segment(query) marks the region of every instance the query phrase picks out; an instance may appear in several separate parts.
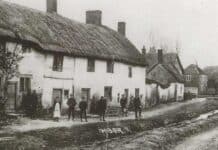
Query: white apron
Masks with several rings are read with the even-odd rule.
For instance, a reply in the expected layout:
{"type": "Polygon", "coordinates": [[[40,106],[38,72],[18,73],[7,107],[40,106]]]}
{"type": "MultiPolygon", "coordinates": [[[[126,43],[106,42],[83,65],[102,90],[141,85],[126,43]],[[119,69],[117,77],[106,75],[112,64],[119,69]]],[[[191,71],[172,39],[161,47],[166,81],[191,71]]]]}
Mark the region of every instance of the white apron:
{"type": "Polygon", "coordinates": [[[61,116],[60,108],[60,104],[58,102],[57,104],[56,102],[54,111],[53,116],[55,118],[60,118],[61,116]]]}

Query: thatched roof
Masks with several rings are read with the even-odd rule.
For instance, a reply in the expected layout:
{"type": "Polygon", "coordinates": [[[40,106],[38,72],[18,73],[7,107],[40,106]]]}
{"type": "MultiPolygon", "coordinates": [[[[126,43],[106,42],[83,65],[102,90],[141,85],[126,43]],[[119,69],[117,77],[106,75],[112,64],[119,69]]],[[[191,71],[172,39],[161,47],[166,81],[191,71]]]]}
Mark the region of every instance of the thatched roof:
{"type": "Polygon", "coordinates": [[[0,1],[0,36],[26,42],[27,41],[33,43],[37,45],[44,51],[51,51],[62,52],[69,55],[80,57],[90,57],[98,59],[110,59],[118,61],[135,65],[139,65],[146,66],[145,59],[139,52],[133,44],[126,38],[120,34],[113,30],[105,26],[98,26],[87,24],[80,23],[66,18],[61,16],[57,14],[51,14],[45,13],[11,3],[0,1]]]}

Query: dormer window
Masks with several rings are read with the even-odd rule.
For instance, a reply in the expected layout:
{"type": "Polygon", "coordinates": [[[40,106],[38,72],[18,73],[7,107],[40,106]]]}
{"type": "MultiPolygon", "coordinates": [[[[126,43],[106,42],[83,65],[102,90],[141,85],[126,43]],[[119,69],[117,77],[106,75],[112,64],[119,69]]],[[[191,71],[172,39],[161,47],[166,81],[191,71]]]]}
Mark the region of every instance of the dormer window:
{"type": "Polygon", "coordinates": [[[53,71],[55,71],[62,72],[63,68],[63,57],[64,59],[63,55],[57,54],[54,55],[53,67],[53,71]]]}

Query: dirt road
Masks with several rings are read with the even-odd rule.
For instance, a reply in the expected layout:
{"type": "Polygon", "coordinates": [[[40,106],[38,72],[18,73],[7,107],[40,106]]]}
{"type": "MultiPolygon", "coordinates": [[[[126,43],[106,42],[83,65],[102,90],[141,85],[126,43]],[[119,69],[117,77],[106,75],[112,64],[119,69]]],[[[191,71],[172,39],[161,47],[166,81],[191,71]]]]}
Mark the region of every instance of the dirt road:
{"type": "Polygon", "coordinates": [[[176,145],[175,150],[217,150],[218,148],[218,128],[216,128],[211,130],[200,134],[186,139],[185,141],[181,143],[177,146],[176,145]]]}

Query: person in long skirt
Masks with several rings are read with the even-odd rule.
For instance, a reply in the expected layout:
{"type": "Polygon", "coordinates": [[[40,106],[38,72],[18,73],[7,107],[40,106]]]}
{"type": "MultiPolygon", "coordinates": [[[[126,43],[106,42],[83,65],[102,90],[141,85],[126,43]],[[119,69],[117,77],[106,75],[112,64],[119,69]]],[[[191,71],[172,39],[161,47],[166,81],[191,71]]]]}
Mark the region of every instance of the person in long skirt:
{"type": "Polygon", "coordinates": [[[54,108],[53,117],[55,121],[59,121],[59,120],[61,116],[61,111],[60,106],[61,108],[60,104],[59,97],[56,97],[54,103],[54,108]]]}

